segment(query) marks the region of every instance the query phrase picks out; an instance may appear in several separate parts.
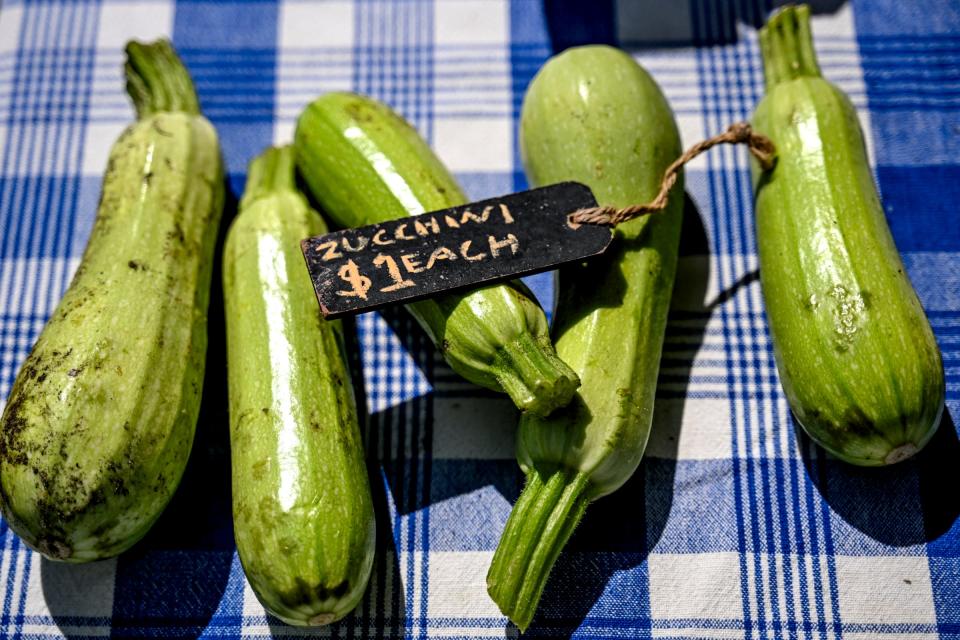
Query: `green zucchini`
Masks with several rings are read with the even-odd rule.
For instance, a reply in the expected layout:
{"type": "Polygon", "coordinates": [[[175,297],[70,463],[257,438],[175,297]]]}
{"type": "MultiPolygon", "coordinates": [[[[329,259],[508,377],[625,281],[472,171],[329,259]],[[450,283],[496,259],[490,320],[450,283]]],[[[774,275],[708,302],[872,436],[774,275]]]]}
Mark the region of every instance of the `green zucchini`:
{"type": "MultiPolygon", "coordinates": [[[[558,307],[554,333],[558,354],[576,370],[583,383],[570,405],[545,418],[522,415],[517,440],[517,458],[528,479],[509,517],[488,574],[488,592],[501,609],[522,630],[529,626],[553,564],[582,516],[589,502],[618,489],[636,470],[648,441],[662,345],[676,267],[682,211],[683,178],[680,174],[664,211],[618,225],[611,247],[601,257],[560,270],[558,307]]],[[[521,116],[521,148],[528,179],[537,186],[574,179],[590,186],[601,205],[621,206],[651,201],[657,193],[664,170],[682,151],[678,132],[670,107],[654,80],[628,54],[604,45],[569,49],[548,61],[535,77],[524,99],[521,116]]]]}
{"type": "Polygon", "coordinates": [[[779,159],[774,171],[763,173],[755,164],[756,228],[762,290],[781,382],[796,420],[818,444],[842,459],[858,465],[883,465],[903,460],[920,450],[935,433],[944,404],[945,386],[942,359],[928,321],[907,276],[888,227],[868,163],[863,136],[855,110],[847,96],[821,76],[812,43],[808,6],[785,7],[759,32],[767,92],[752,116],[754,128],[774,141],[779,159]]]}
{"type": "Polygon", "coordinates": [[[216,131],[200,113],[190,76],[167,41],[145,45],[133,42],[127,45],[127,87],[138,113],[138,121],[126,129],[111,149],[96,220],[87,246],[71,284],[21,368],[10,393],[0,425],[0,502],[5,519],[27,544],[53,560],[86,561],[117,555],[143,536],[171,498],[186,466],[197,421],[205,363],[207,310],[214,249],[224,196],[222,163],[216,131]]]}
{"type": "MultiPolygon", "coordinates": [[[[324,211],[341,227],[356,227],[464,204],[467,200],[456,182],[416,131],[386,106],[366,97],[345,93],[330,93],[312,102],[299,117],[295,137],[298,170],[324,211]]],[[[411,303],[407,307],[455,371],[473,383],[508,394],[519,409],[545,415],[568,402],[580,382],[571,369],[556,356],[543,311],[528,290],[519,282],[492,286],[411,303]]]]}
{"type": "Polygon", "coordinates": [[[358,604],[369,578],[374,554],[375,522],[354,397],[344,358],[340,323],[323,321],[300,249],[300,240],[327,232],[323,221],[296,189],[293,149],[285,147],[269,149],[251,162],[245,192],[225,242],[223,275],[227,331],[234,531],[241,563],[256,595],[270,613],[293,625],[321,625],[343,618],[358,604]]]}

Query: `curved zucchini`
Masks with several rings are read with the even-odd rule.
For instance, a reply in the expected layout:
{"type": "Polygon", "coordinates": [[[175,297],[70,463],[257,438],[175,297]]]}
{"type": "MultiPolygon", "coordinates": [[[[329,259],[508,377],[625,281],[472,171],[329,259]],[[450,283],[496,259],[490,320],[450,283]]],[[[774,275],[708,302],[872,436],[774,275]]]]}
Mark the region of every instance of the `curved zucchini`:
{"type": "Polygon", "coordinates": [[[198,415],[205,361],[207,308],[214,247],[224,194],[220,150],[215,130],[200,114],[190,77],[167,41],[127,45],[128,88],[138,110],[138,120],[123,133],[111,150],[97,217],[85,252],[70,286],[17,375],[4,411],[0,435],[0,504],[5,518],[27,544],[54,560],[85,561],[116,555],[140,540],[171,498],[187,463],[198,415]]]}
{"type": "MultiPolygon", "coordinates": [[[[682,211],[683,178],[680,174],[665,211],[618,225],[612,246],[601,257],[560,270],[558,307],[554,333],[558,354],[578,373],[583,383],[570,405],[545,418],[522,415],[517,440],[517,457],[528,481],[508,520],[488,573],[488,590],[495,603],[523,630],[529,625],[554,562],[591,501],[616,490],[631,477],[641,460],[649,434],[662,345],[676,267],[682,211]]],[[[622,206],[650,201],[658,191],[664,170],[681,152],[679,135],[670,107],[653,79],[628,54],[604,45],[571,48],[547,62],[532,82],[524,100],[521,117],[521,146],[527,176],[535,186],[571,180],[588,184],[602,205],[622,206]]]]}
{"type": "Polygon", "coordinates": [[[861,465],[884,465],[907,458],[922,448],[935,432],[944,405],[945,385],[941,356],[928,321],[907,276],[888,227],[867,160],[864,141],[853,105],[841,91],[821,77],[812,43],[807,6],[785,8],[760,31],[767,93],[754,112],[753,126],[772,140],[779,151],[776,169],[763,175],[755,165],[757,238],[762,288],[781,382],[796,419],[816,442],[846,461],[861,465]]]}
{"type": "Polygon", "coordinates": [[[294,161],[291,147],[270,149],[251,162],[240,210],[229,231],[224,250],[224,291],[227,328],[234,532],[240,558],[251,587],[267,610],[291,625],[321,625],[348,615],[362,597],[371,571],[374,553],[375,522],[354,398],[343,355],[339,323],[323,321],[300,249],[299,240],[326,232],[325,224],[294,186],[294,161]]]}
{"type": "MultiPolygon", "coordinates": [[[[456,182],[416,131],[391,109],[369,98],[347,93],[330,93],[312,102],[301,115],[296,128],[295,143],[298,167],[314,197],[339,226],[355,227],[464,204],[466,199],[456,182]]],[[[528,290],[519,283],[510,283],[414,302],[406,306],[457,373],[473,383],[508,394],[519,409],[545,415],[568,402],[580,382],[572,370],[555,355],[544,313],[528,290]]]]}

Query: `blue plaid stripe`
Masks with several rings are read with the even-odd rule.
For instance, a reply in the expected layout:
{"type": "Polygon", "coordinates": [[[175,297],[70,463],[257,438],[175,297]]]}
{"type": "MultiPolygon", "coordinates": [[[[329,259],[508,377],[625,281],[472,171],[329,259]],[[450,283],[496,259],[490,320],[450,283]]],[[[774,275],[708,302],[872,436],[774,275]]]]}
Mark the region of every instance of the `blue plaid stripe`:
{"type": "MultiPolygon", "coordinates": [[[[951,221],[957,193],[957,50],[960,16],[948,0],[916,5],[882,0],[848,5],[814,26],[823,72],[847,91],[865,119],[891,227],[941,344],[947,374],[948,412],[940,435],[925,458],[877,474],[849,468],[818,451],[793,423],[776,376],[756,273],[749,177],[743,150],[717,149],[686,173],[693,214],[685,222],[681,276],[665,344],[654,431],[645,465],[621,491],[595,504],[559,562],[531,636],[699,638],[869,638],[912,632],[919,637],[959,637],[957,501],[940,495],[959,452],[952,415],[960,409],[960,285],[955,266],[960,236],[951,221]]],[[[316,6],[297,0],[186,0],[143,3],[54,0],[27,3],[12,0],[0,11],[0,33],[15,35],[16,47],[0,45],[0,286],[0,394],[7,394],[14,373],[61,294],[89,231],[102,171],[92,161],[110,142],[99,139],[132,117],[121,87],[118,21],[131,20],[131,32],[169,33],[193,72],[205,111],[222,135],[232,191],[241,192],[247,160],[269,142],[287,140],[298,110],[319,91],[354,88],[387,101],[412,121],[445,158],[474,198],[526,187],[516,143],[516,122],[525,86],[555,48],[592,41],[632,46],[670,97],[687,142],[748,116],[763,89],[754,31],[770,2],[686,0],[661,19],[652,4],[607,0],[589,8],[574,2],[435,0],[336,0],[316,6]],[[489,138],[490,155],[465,146],[474,126],[489,138]],[[169,15],[169,24],[141,25],[147,15],[169,15]]],[[[356,615],[318,634],[324,637],[501,637],[510,633],[482,593],[485,567],[522,478],[511,456],[512,408],[500,397],[465,383],[444,365],[414,322],[397,309],[356,320],[369,419],[367,437],[380,532],[374,576],[356,615]]],[[[6,637],[163,636],[269,637],[295,633],[265,616],[248,589],[232,546],[222,391],[210,386],[192,461],[182,490],[155,532],[134,553],[97,567],[62,567],[37,560],[2,523],[0,634],[6,637]]],[[[533,285],[544,302],[553,298],[550,276],[540,276],[533,285]]]]}
{"type": "MultiPolygon", "coordinates": [[[[747,424],[735,388],[731,386],[728,390],[728,401],[731,407],[733,467],[733,490],[738,546],[742,615],[745,627],[746,637],[750,637],[754,629],[754,618],[758,629],[764,630],[763,610],[756,611],[756,595],[751,602],[751,595],[757,588],[758,575],[752,583],[749,578],[751,568],[755,573],[757,568],[755,560],[761,556],[747,554],[748,534],[747,530],[751,501],[755,496],[743,486],[743,471],[744,463],[739,454],[742,449],[747,449],[742,442],[744,437],[739,428],[740,423],[747,424]]],[[[729,255],[733,253],[728,235],[723,228],[723,223],[729,219],[729,181],[722,167],[719,171],[715,168],[716,155],[707,158],[708,181],[710,200],[718,205],[714,213],[722,217],[710,225],[716,237],[714,251],[719,255],[729,255]]],[[[716,95],[718,81],[713,52],[709,50],[697,50],[698,74],[702,96],[716,95]]],[[[718,25],[713,24],[709,3],[701,3],[693,12],[695,41],[710,42],[717,38],[718,25]]],[[[717,113],[706,101],[703,106],[703,116],[706,122],[704,130],[717,130],[730,116],[729,112],[717,113]]],[[[737,279],[721,272],[719,276],[719,287],[723,290],[737,279]]],[[[739,331],[739,325],[728,318],[726,307],[721,307],[724,328],[730,326],[739,331]]],[[[731,365],[729,349],[727,355],[728,369],[731,365]]],[[[742,334],[737,337],[742,341],[742,334]]]]}
{"type": "MultiPolygon", "coordinates": [[[[21,344],[27,337],[31,343],[37,329],[35,318],[50,311],[42,288],[57,289],[55,273],[42,273],[53,264],[63,264],[72,225],[71,201],[76,195],[76,176],[83,133],[81,123],[87,108],[83,76],[90,59],[70,47],[84,48],[96,31],[96,4],[63,11],[37,11],[22,18],[17,39],[21,45],[12,61],[4,114],[6,135],[0,167],[0,227],[5,232],[0,257],[7,264],[16,260],[15,269],[3,269],[4,311],[14,316],[5,320],[4,336],[16,344],[4,351],[19,361],[26,353],[21,344]],[[43,100],[54,107],[67,101],[75,107],[72,117],[49,123],[32,115],[31,101],[43,100]],[[30,216],[16,215],[21,211],[36,212],[30,216]]],[[[20,540],[4,527],[3,556],[4,593],[0,628],[6,637],[20,637],[33,554],[26,553],[20,540]]],[[[4,387],[12,382],[12,366],[4,362],[4,387]]]]}
{"type": "MultiPolygon", "coordinates": [[[[415,0],[402,4],[362,1],[355,5],[353,85],[357,90],[391,104],[432,142],[433,137],[432,112],[433,82],[432,1],[415,0]]],[[[398,580],[392,581],[391,591],[403,604],[403,632],[408,637],[426,637],[429,566],[429,511],[421,508],[430,488],[430,430],[432,426],[432,396],[427,394],[413,397],[390,410],[389,433],[395,435],[398,446],[381,450],[379,458],[384,466],[388,487],[394,499],[393,542],[399,567],[398,580]]],[[[425,353],[424,336],[412,333],[410,319],[397,317],[394,309],[386,315],[403,333],[413,338],[407,350],[420,366],[408,360],[402,364],[386,367],[391,405],[397,404],[396,384],[389,377],[400,376],[399,390],[406,391],[411,387],[408,380],[417,378],[421,370],[429,380],[433,357],[425,353]]],[[[369,397],[375,407],[379,399],[377,384],[369,397]]],[[[377,428],[385,423],[375,420],[377,428]]]]}
{"type": "MultiPolygon", "coordinates": [[[[883,2],[888,14],[909,24],[911,29],[898,32],[891,29],[891,24],[868,14],[856,15],[870,110],[874,115],[874,131],[879,138],[891,140],[889,145],[879,147],[877,175],[887,211],[898,246],[917,252],[937,252],[916,261],[927,263],[944,261],[943,273],[955,270],[955,253],[960,243],[956,225],[942,223],[950,218],[943,200],[955,190],[960,171],[955,152],[956,135],[949,134],[960,126],[956,88],[960,17],[955,5],[941,15],[926,14],[883,2]]],[[[923,525],[931,534],[926,549],[936,609],[937,631],[942,638],[960,637],[960,610],[956,601],[958,567],[953,557],[958,533],[949,517],[952,505],[937,497],[938,474],[920,472],[919,484],[926,497],[923,503],[923,525]]],[[[948,388],[947,426],[954,426],[949,413],[957,411],[958,342],[956,328],[960,314],[955,297],[948,292],[946,299],[923,299],[928,306],[935,306],[929,315],[942,349],[948,388]]],[[[909,272],[915,278],[916,267],[909,272]]]]}

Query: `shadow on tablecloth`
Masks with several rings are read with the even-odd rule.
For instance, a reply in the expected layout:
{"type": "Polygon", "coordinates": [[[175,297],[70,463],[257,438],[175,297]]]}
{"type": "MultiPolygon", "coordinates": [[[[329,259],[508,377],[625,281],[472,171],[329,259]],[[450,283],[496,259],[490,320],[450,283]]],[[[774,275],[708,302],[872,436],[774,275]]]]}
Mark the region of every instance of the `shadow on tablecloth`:
{"type": "MultiPolygon", "coordinates": [[[[635,0],[631,2],[617,2],[613,0],[595,0],[589,3],[578,0],[544,0],[544,11],[554,53],[570,47],[591,44],[607,44],[629,49],[724,45],[738,42],[738,22],[756,28],[764,25],[768,12],[765,7],[788,4],[793,0],[781,0],[758,2],[744,2],[740,0],[704,0],[686,3],[665,2],[661,0],[635,0]]],[[[834,13],[846,4],[847,0],[806,0],[814,14],[834,13]]]]}
{"type": "Polygon", "coordinates": [[[960,512],[960,494],[955,490],[957,470],[960,465],[960,445],[954,420],[946,407],[938,431],[924,449],[913,458],[892,466],[873,468],[860,467],[842,462],[817,448],[799,425],[795,426],[808,475],[835,515],[840,517],[844,524],[839,527],[838,535],[843,537],[845,528],[849,527],[888,547],[909,547],[933,542],[951,529],[960,512]]]}
{"type": "MultiPolygon", "coordinates": [[[[660,397],[654,411],[652,430],[659,444],[655,454],[646,456],[632,478],[616,492],[600,499],[589,507],[583,520],[558,560],[541,600],[539,610],[525,636],[536,637],[567,638],[580,628],[607,588],[615,574],[640,567],[662,537],[672,508],[679,440],[684,411],[683,402],[663,402],[660,397]]],[[[680,256],[706,257],[709,245],[700,214],[689,195],[685,195],[684,215],[680,246],[680,256]]],[[[675,288],[683,287],[685,300],[704,300],[710,276],[709,259],[691,261],[695,268],[687,268],[675,284],[675,288]]],[[[691,329],[689,321],[684,323],[684,345],[696,353],[703,341],[708,313],[696,330],[691,329]]],[[[692,365],[692,360],[683,371],[670,376],[671,397],[685,397],[692,365]]],[[[703,310],[709,310],[752,281],[748,279],[737,282],[703,310]]]]}
{"type": "MultiPolygon", "coordinates": [[[[374,440],[377,436],[377,417],[369,414],[361,357],[362,347],[358,339],[355,318],[349,317],[341,320],[346,351],[360,422],[364,426],[364,443],[376,524],[376,554],[368,587],[360,603],[352,613],[330,627],[294,628],[271,616],[268,620],[271,634],[274,638],[310,636],[337,637],[376,637],[394,638],[403,637],[406,626],[406,597],[400,570],[399,556],[392,523],[388,476],[377,457],[377,449],[374,440]]],[[[404,314],[403,309],[386,309],[387,313],[404,314]]]]}
{"type": "MultiPolygon", "coordinates": [[[[615,573],[641,565],[662,535],[671,509],[679,432],[683,411],[681,402],[675,407],[655,411],[653,428],[659,432],[661,444],[658,456],[645,459],[636,473],[621,489],[593,504],[558,561],[541,602],[539,614],[526,634],[532,636],[566,637],[579,628],[615,573]]],[[[411,518],[437,504],[492,487],[512,504],[517,499],[523,483],[523,475],[514,460],[485,461],[457,460],[457,469],[442,467],[443,459],[430,459],[431,469],[414,468],[416,461],[404,456],[380,461],[386,487],[397,516],[409,528],[411,518]]],[[[382,440],[378,449],[389,451],[395,450],[394,440],[433,441],[433,415],[422,415],[433,408],[435,399],[428,394],[402,403],[373,416],[369,438],[382,440]],[[419,424],[431,432],[415,434],[408,432],[419,424]]],[[[709,246],[701,217],[691,198],[686,193],[680,255],[701,257],[676,286],[683,286],[686,300],[704,300],[709,279],[709,246]]],[[[431,383],[435,383],[431,357],[421,355],[432,348],[422,330],[400,309],[382,309],[381,314],[408,354],[413,354],[431,383]]],[[[489,513],[463,513],[463,519],[450,524],[440,536],[470,538],[469,544],[493,550],[501,532],[489,522],[489,513]]],[[[491,419],[500,419],[503,396],[477,388],[478,401],[489,403],[491,419]]],[[[695,352],[699,348],[707,324],[705,317],[695,330],[684,327],[685,345],[695,352]]],[[[742,279],[703,309],[711,309],[757,279],[755,272],[742,279]]],[[[677,397],[682,398],[689,380],[689,362],[685,371],[670,378],[677,397]]],[[[435,530],[424,537],[433,549],[443,544],[435,530]]],[[[420,549],[423,541],[410,543],[410,549],[420,549]]],[[[390,520],[378,514],[378,526],[390,520]]],[[[391,615],[387,615],[388,628],[395,627],[391,615]]],[[[377,443],[368,441],[368,448],[377,449],[377,443]]],[[[515,425],[516,411],[510,413],[515,425]]]]}

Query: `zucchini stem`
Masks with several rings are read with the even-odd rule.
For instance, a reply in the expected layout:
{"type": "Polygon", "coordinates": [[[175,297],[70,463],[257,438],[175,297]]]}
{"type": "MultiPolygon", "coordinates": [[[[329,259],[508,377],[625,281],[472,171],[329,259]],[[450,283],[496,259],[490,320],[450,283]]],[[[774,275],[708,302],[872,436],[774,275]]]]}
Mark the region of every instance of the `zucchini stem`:
{"type": "Polygon", "coordinates": [[[814,50],[810,22],[810,10],[808,5],[789,6],[785,7],[770,18],[766,25],[759,30],[760,49],[763,63],[766,91],[768,92],[778,84],[804,76],[820,77],[821,73],[814,50]]]}
{"type": "Polygon", "coordinates": [[[492,371],[500,385],[521,411],[529,411],[541,416],[549,415],[553,410],[567,404],[580,383],[579,377],[569,366],[558,357],[552,345],[541,341],[527,331],[501,348],[493,364],[492,371]]]}
{"type": "Polygon", "coordinates": [[[146,44],[135,41],[128,42],[125,49],[126,55],[125,72],[128,92],[137,112],[138,119],[144,119],[158,112],[182,112],[198,116],[200,112],[198,98],[191,78],[186,68],[169,41],[164,38],[151,43],[146,44]]]}
{"type": "Polygon", "coordinates": [[[249,162],[247,174],[247,180],[241,203],[241,207],[245,206],[263,196],[273,193],[284,191],[296,191],[295,178],[295,157],[293,147],[289,145],[277,147],[269,147],[249,162]]]}
{"type": "Polygon", "coordinates": [[[527,475],[527,484],[510,514],[487,576],[488,593],[504,614],[524,632],[531,622],[550,573],[560,553],[582,517],[590,500],[590,483],[587,475],[576,471],[560,469],[548,472],[533,468],[527,475]]]}

